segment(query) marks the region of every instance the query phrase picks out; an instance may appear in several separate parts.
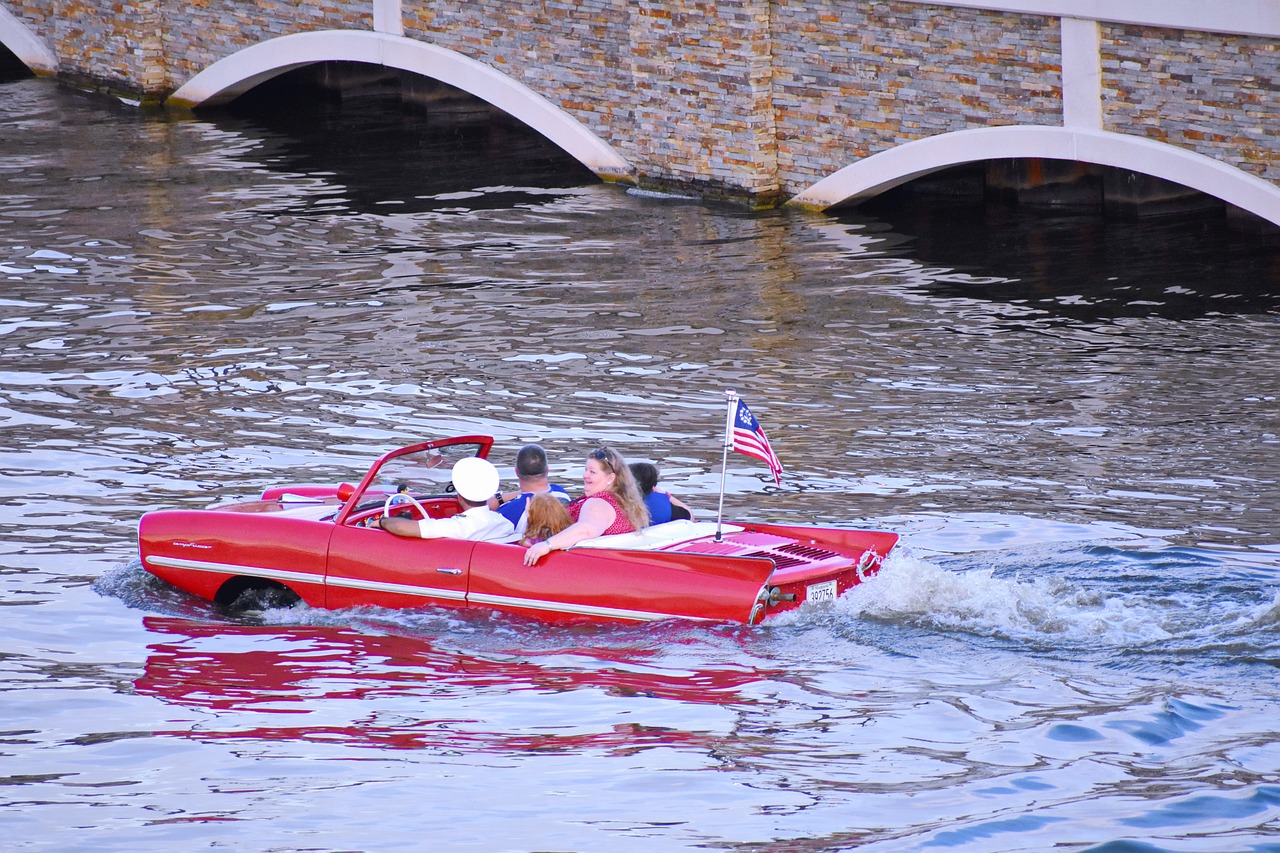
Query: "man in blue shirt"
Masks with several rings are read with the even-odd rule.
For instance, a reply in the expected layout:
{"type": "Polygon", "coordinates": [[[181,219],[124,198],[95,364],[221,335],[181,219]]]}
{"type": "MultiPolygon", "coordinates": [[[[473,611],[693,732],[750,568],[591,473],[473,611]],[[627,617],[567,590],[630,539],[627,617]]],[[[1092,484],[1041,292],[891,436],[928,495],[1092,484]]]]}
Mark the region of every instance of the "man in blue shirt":
{"type": "Polygon", "coordinates": [[[518,533],[524,534],[527,522],[526,511],[528,500],[535,494],[550,492],[565,503],[569,502],[569,495],[563,488],[548,482],[548,460],[544,448],[537,444],[530,444],[521,448],[515,458],[515,470],[519,484],[519,491],[495,496],[489,504],[511,522],[518,533]]]}
{"type": "Polygon", "coordinates": [[[655,525],[674,520],[692,519],[692,510],[683,502],[664,491],[656,490],[660,473],[655,465],[645,462],[636,462],[629,465],[650,514],[650,523],[655,525]]]}

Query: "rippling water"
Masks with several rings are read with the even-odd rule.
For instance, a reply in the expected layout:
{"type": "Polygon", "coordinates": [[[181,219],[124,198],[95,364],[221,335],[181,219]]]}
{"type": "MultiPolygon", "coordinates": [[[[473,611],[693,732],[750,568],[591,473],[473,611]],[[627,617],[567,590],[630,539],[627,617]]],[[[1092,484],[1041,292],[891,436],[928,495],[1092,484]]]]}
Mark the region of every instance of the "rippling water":
{"type": "Polygon", "coordinates": [[[914,850],[1240,851],[1280,849],[1280,582],[1279,252],[1274,237],[1234,235],[1213,219],[1120,223],[964,209],[936,200],[833,217],[722,208],[600,185],[513,128],[442,124],[372,103],[306,113],[165,119],[30,80],[0,84],[0,554],[3,822],[19,850],[914,850]],[[781,488],[752,459],[730,459],[725,504],[730,517],[898,529],[904,545],[876,579],[837,602],[763,627],[554,627],[478,613],[272,610],[235,619],[149,580],[136,561],[136,519],[150,507],[202,506],[283,482],[353,480],[379,452],[412,440],[474,430],[496,436],[499,461],[533,438],[550,448],[558,480],[575,486],[584,452],[604,441],[661,465],[665,485],[706,514],[715,512],[723,388],[749,400],[788,469],[781,488]]]}

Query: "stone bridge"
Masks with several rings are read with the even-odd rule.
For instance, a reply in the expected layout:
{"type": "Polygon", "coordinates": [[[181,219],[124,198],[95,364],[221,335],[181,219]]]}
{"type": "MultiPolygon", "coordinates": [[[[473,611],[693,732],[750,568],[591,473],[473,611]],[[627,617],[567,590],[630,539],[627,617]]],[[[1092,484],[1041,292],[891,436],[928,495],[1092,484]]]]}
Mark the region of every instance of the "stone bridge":
{"type": "Polygon", "coordinates": [[[866,199],[902,183],[958,165],[1019,158],[1072,161],[1160,179],[1202,192],[1280,226],[1280,4],[1271,0],[962,0],[468,0],[0,0],[0,44],[35,72],[135,99],[185,107],[222,104],[264,81],[300,66],[327,61],[372,63],[432,78],[473,94],[535,129],[603,178],[656,187],[679,186],[762,205],[786,201],[819,209],[866,199]]]}

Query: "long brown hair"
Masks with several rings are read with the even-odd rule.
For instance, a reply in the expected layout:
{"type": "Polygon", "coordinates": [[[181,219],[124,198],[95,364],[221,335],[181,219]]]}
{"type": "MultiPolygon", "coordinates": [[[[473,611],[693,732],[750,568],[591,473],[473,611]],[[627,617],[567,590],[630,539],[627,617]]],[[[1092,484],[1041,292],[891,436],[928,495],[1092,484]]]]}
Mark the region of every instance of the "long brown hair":
{"type": "Polygon", "coordinates": [[[634,476],[620,453],[607,446],[602,446],[589,454],[588,458],[597,460],[608,472],[615,474],[615,478],[611,490],[627,518],[636,530],[641,530],[650,524],[650,515],[634,476]]]}

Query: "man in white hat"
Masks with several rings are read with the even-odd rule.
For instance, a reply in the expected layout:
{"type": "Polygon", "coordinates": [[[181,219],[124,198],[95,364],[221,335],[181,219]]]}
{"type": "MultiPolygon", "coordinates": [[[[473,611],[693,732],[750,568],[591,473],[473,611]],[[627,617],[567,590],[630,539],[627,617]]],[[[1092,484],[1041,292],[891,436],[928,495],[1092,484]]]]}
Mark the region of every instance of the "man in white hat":
{"type": "Polygon", "coordinates": [[[478,457],[467,457],[454,464],[452,471],[452,481],[461,512],[448,518],[415,520],[401,517],[380,517],[378,527],[399,536],[415,538],[439,538],[444,537],[484,541],[512,541],[515,537],[515,529],[511,522],[495,511],[489,509],[488,500],[494,496],[501,478],[492,463],[478,457]]]}

